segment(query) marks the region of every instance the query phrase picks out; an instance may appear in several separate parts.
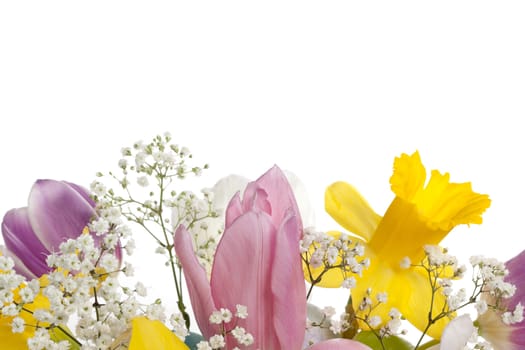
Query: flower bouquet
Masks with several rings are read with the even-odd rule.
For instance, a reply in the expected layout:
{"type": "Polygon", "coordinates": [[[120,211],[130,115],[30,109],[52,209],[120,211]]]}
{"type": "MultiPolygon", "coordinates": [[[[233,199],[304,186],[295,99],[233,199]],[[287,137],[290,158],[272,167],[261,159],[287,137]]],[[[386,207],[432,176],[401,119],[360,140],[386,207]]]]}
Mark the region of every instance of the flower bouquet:
{"type": "Polygon", "coordinates": [[[274,166],[254,181],[231,174],[198,194],[180,187],[189,175],[201,175],[209,166],[194,166],[188,149],[173,143],[169,133],[122,149],[117,171],[100,172],[88,187],[64,181],[37,180],[30,191],[27,207],[13,209],[4,214],[2,225],[3,244],[0,257],[0,343],[3,349],[203,349],[319,350],[328,349],[519,349],[525,346],[523,307],[524,253],[504,263],[478,254],[472,257],[468,268],[439,244],[456,225],[480,224],[491,199],[472,190],[470,183],[451,183],[448,174],[433,170],[428,178],[418,152],[395,157],[391,186],[395,196],[384,216],[376,214],[355,188],[345,182],[335,182],[326,188],[325,207],[328,214],[343,228],[339,231],[324,231],[308,222],[309,204],[297,176],[274,166]],[[158,288],[171,289],[172,300],[148,300],[146,285],[134,279],[133,255],[137,235],[146,236],[154,242],[167,267],[158,288]],[[348,290],[344,309],[315,306],[310,296],[321,288],[343,288],[348,290]],[[459,281],[470,279],[471,287],[457,288],[459,281]]]}

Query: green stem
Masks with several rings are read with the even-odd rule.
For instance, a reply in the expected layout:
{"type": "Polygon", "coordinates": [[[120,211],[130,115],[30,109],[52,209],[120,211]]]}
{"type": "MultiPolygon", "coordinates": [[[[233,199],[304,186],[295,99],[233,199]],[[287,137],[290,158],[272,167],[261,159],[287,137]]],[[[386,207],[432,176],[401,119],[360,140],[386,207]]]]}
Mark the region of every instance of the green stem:
{"type": "Polygon", "coordinates": [[[164,180],[165,174],[160,173],[158,174],[160,191],[159,196],[159,209],[158,207],[159,222],[161,226],[166,246],[169,256],[169,260],[178,300],[177,303],[179,309],[185,321],[186,328],[189,330],[190,326],[190,319],[189,315],[186,311],[183,299],[182,288],[182,281],[178,281],[175,260],[175,256],[173,252],[174,248],[168,236],[167,231],[163,217],[163,205],[164,191],[165,189],[164,184],[164,180]]]}

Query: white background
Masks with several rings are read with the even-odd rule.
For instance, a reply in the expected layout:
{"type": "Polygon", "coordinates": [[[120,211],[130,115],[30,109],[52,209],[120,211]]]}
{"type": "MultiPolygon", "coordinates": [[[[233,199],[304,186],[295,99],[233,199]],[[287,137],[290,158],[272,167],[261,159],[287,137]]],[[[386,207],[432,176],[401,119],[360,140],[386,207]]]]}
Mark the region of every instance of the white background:
{"type": "MultiPolygon", "coordinates": [[[[5,1],[0,4],[0,159],[2,163],[0,187],[0,212],[25,205],[31,184],[38,178],[64,179],[88,186],[97,171],[115,170],[120,148],[169,130],[178,143],[190,147],[197,162],[212,164],[201,180],[204,186],[210,186],[220,177],[233,172],[255,178],[275,163],[296,173],[308,188],[320,229],[338,229],[338,225],[323,211],[323,189],[333,181],[344,180],[355,185],[380,215],[393,198],[389,185],[393,159],[401,153],[419,150],[426,168],[450,172],[453,182],[471,181],[475,191],[489,194],[493,201],[482,225],[456,228],[446,240],[450,250],[465,258],[476,253],[507,259],[525,249],[525,231],[523,227],[525,188],[523,119],[525,112],[525,8],[521,1],[390,1],[386,2],[238,1],[149,2],[123,1],[5,1]]],[[[152,273],[142,264],[137,270],[152,273]]]]}

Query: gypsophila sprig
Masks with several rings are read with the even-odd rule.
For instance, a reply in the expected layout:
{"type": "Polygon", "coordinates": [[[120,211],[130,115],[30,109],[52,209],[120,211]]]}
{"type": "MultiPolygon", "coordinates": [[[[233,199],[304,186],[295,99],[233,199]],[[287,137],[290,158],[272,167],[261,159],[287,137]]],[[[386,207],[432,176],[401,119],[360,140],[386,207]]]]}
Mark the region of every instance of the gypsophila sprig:
{"type": "Polygon", "coordinates": [[[234,315],[229,309],[222,308],[212,313],[209,318],[209,322],[219,326],[219,332],[208,339],[208,341],[202,341],[197,344],[197,349],[204,349],[215,350],[224,348],[226,346],[226,342],[230,342],[229,346],[231,347],[231,342],[236,342],[236,344],[242,348],[252,345],[254,340],[252,335],[245,330],[244,328],[237,325],[237,319],[244,319],[248,317],[248,311],[246,306],[237,304],[236,307],[237,310],[234,315]]]}
{"type": "MultiPolygon", "coordinates": [[[[91,188],[96,194],[95,199],[101,206],[105,206],[109,210],[118,208],[126,219],[141,226],[145,231],[158,245],[157,253],[165,254],[167,259],[166,264],[170,267],[178,300],[177,305],[186,322],[186,326],[189,330],[190,319],[183,301],[183,287],[173,248],[173,228],[183,224],[191,231],[206,231],[206,226],[197,224],[206,218],[218,216],[212,209],[212,198],[205,192],[202,199],[190,191],[182,191],[176,187],[179,181],[184,179],[191,174],[198,176],[209,166],[193,166],[188,163],[192,156],[188,148],[172,143],[172,139],[169,133],[155,136],[148,144],[141,141],[134,143],[132,147],[124,147],[121,151],[121,158],[118,163],[119,174],[109,171],[108,176],[117,182],[119,188],[109,188],[99,180],[93,182],[91,188]]],[[[209,250],[214,250],[216,243],[216,239],[197,240],[196,249],[202,259],[210,264],[213,254],[209,250]]],[[[99,178],[103,177],[104,173],[97,173],[99,178]]],[[[197,233],[194,237],[203,237],[197,233]]]]}
{"type": "MultiPolygon", "coordinates": [[[[122,268],[123,251],[120,246],[133,245],[128,228],[124,225],[118,210],[98,206],[96,215],[82,234],[76,239],[69,239],[61,244],[58,251],[47,256],[47,264],[52,270],[41,278],[27,281],[13,270],[12,259],[0,255],[0,299],[2,303],[1,316],[13,317],[11,324],[14,333],[22,332],[26,329],[34,330],[34,335],[28,339],[28,349],[110,349],[115,343],[129,328],[132,319],[142,314],[151,319],[165,320],[163,305],[159,302],[148,304],[140,302],[139,298],[146,295],[145,290],[139,282],[134,290],[121,285],[120,276],[132,276],[132,266],[128,261],[122,268]],[[71,330],[66,326],[73,317],[76,321],[75,329],[71,330]]],[[[182,317],[172,316],[173,331],[183,340],[187,333],[186,328],[179,323],[182,317]]]]}
{"type": "MultiPolygon", "coordinates": [[[[504,323],[520,322],[523,318],[523,309],[519,303],[515,310],[504,310],[501,305],[503,299],[511,297],[515,291],[515,286],[504,281],[507,271],[504,264],[498,260],[481,256],[473,256],[470,260],[472,267],[472,276],[473,288],[469,293],[464,287],[456,290],[452,287],[454,282],[464,277],[467,267],[458,264],[457,258],[449,254],[447,249],[428,244],[425,248],[425,257],[420,264],[412,265],[416,268],[422,268],[426,271],[431,288],[432,295],[439,293],[445,296],[445,303],[440,306],[432,304],[428,313],[429,317],[427,326],[416,345],[416,349],[422,341],[424,336],[433,323],[443,318],[453,318],[456,312],[470,305],[474,305],[478,314],[482,314],[490,308],[501,311],[504,323]]],[[[475,346],[481,346],[482,342],[477,342],[475,346]]]]}
{"type": "Polygon", "coordinates": [[[307,270],[308,280],[310,283],[310,287],[307,293],[307,299],[309,298],[315,286],[320,283],[325,274],[333,270],[337,271],[343,275],[341,287],[351,289],[355,284],[355,279],[352,275],[354,274],[361,275],[363,269],[366,269],[369,265],[369,259],[364,256],[364,247],[358,242],[351,239],[349,235],[343,234],[336,238],[324,232],[317,231],[312,228],[306,228],[301,243],[302,260],[307,270]]]}

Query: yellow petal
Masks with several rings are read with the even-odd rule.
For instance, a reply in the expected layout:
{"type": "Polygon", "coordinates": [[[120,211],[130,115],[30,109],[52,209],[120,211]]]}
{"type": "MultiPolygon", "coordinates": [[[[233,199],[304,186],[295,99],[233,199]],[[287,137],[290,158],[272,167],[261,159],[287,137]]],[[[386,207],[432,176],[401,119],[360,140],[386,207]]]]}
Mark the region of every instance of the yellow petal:
{"type": "Polygon", "coordinates": [[[439,229],[448,231],[460,224],[480,224],[482,220],[481,214],[489,207],[491,202],[488,195],[480,194],[473,192],[470,183],[453,183],[449,182],[449,173],[441,174],[437,171],[433,170],[429,182],[425,189],[414,199],[414,203],[423,216],[427,218],[430,226],[439,229]]]}
{"type": "Polygon", "coordinates": [[[411,155],[403,154],[399,157],[396,157],[394,161],[394,172],[390,179],[391,187],[392,191],[399,197],[409,201],[422,190],[426,179],[426,172],[421,160],[418,152],[417,151],[411,155]]]}
{"type": "MultiPolygon", "coordinates": [[[[363,271],[363,276],[357,279],[357,284],[351,291],[355,310],[358,310],[358,306],[365,296],[368,288],[372,288],[372,300],[375,306],[376,302],[375,297],[376,293],[387,292],[387,301],[374,309],[370,316],[380,316],[385,323],[390,319],[388,314],[392,308],[398,309],[408,321],[420,330],[424,330],[428,323],[428,316],[432,299],[432,294],[430,284],[426,273],[420,268],[413,268],[407,269],[393,268],[373,254],[371,254],[371,264],[369,269],[363,271]]],[[[439,338],[444,328],[449,321],[449,318],[443,318],[431,326],[427,334],[434,338],[439,338]]],[[[441,293],[437,292],[434,296],[433,316],[436,316],[442,309],[445,302],[445,298],[441,293]]],[[[358,316],[364,316],[363,312],[358,311],[358,316]]],[[[361,322],[361,327],[367,329],[366,325],[361,322]]]]}
{"type": "Polygon", "coordinates": [[[449,173],[441,174],[438,170],[433,170],[428,183],[425,187],[426,173],[418,152],[411,155],[403,154],[394,160],[394,172],[390,180],[392,189],[396,196],[415,205],[420,213],[426,220],[429,226],[434,229],[448,232],[455,226],[462,224],[480,224],[482,220],[481,215],[490,205],[489,196],[473,192],[470,183],[453,183],[449,181],[449,173]]]}
{"type": "Polygon", "coordinates": [[[343,227],[349,231],[363,238],[367,241],[371,238],[381,218],[378,214],[373,211],[367,202],[354,187],[344,182],[336,182],[329,186],[325,193],[325,209],[332,217],[337,222],[343,227]]]}
{"type": "Polygon", "coordinates": [[[189,348],[172,332],[161,322],[157,320],[150,320],[145,317],[137,317],[132,320],[132,332],[129,346],[129,350],[146,350],[150,349],[161,350],[175,350],[182,349],[189,350],[189,348]]]}
{"type": "Polygon", "coordinates": [[[10,324],[12,319],[13,318],[9,318],[0,316],[0,343],[3,349],[27,349],[27,340],[28,336],[25,332],[23,333],[12,333],[12,329],[10,324]]]}

